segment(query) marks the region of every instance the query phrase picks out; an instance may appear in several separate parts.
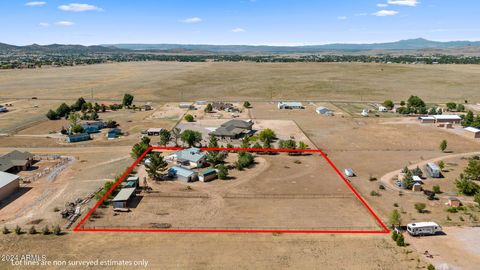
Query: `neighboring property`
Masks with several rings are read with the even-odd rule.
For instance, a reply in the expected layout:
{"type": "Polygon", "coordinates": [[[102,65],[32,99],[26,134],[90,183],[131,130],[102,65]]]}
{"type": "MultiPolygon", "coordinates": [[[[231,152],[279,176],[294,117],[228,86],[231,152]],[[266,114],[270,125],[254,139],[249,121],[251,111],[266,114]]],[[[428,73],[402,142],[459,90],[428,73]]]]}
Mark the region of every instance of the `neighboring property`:
{"type": "Polygon", "coordinates": [[[246,121],[241,120],[235,119],[224,123],[218,128],[214,131],[209,134],[216,137],[220,137],[223,139],[227,138],[232,139],[237,139],[242,137],[247,134],[251,133],[253,125],[253,124],[252,120],[246,121]]]}
{"type": "Polygon", "coordinates": [[[447,123],[458,124],[462,122],[462,118],[458,115],[433,115],[435,116],[431,116],[435,119],[435,123],[447,123]]]}
{"type": "Polygon", "coordinates": [[[178,166],[172,166],[168,171],[168,175],[171,177],[184,182],[193,182],[198,180],[198,173],[192,170],[178,166]]]}
{"type": "Polygon", "coordinates": [[[413,177],[412,175],[412,179],[414,183],[423,184],[423,183],[422,179],[418,176],[414,175],[413,177]]]}
{"type": "Polygon", "coordinates": [[[317,108],[316,109],[316,113],[322,115],[329,116],[333,116],[333,111],[332,111],[325,107],[319,107],[317,108]]]}
{"type": "Polygon", "coordinates": [[[120,191],[112,200],[113,208],[116,209],[123,209],[128,208],[128,204],[135,195],[136,188],[124,188],[120,190],[120,191]]]}
{"type": "Polygon", "coordinates": [[[239,112],[240,110],[233,105],[235,104],[223,102],[213,102],[212,104],[212,108],[217,111],[235,112],[239,112]]]}
{"type": "Polygon", "coordinates": [[[435,118],[431,116],[421,116],[423,117],[419,117],[420,122],[423,123],[435,123],[435,118]]]}
{"type": "Polygon", "coordinates": [[[431,162],[426,164],[426,170],[429,176],[433,178],[440,178],[441,176],[441,170],[437,164],[431,162]]]}
{"type": "Polygon", "coordinates": [[[204,182],[208,182],[213,180],[217,178],[217,170],[213,168],[209,168],[209,169],[203,171],[199,173],[199,181],[204,182]]]}
{"type": "Polygon", "coordinates": [[[462,205],[461,201],[458,198],[454,197],[450,197],[449,196],[447,205],[451,207],[458,207],[462,205]]]}
{"type": "Polygon", "coordinates": [[[187,109],[191,110],[189,109],[194,109],[194,106],[190,103],[180,103],[179,106],[179,108],[183,109],[187,109]]]}
{"type": "Polygon", "coordinates": [[[0,171],[0,201],[2,201],[8,197],[13,193],[20,187],[19,176],[13,174],[7,173],[0,171]]]}
{"type": "Polygon", "coordinates": [[[23,170],[27,170],[30,168],[34,161],[34,155],[28,152],[23,152],[16,150],[13,151],[0,157],[0,171],[3,172],[10,172],[15,173],[23,170]]]}
{"type": "Polygon", "coordinates": [[[304,107],[302,103],[300,102],[278,102],[277,106],[279,110],[280,109],[304,109],[304,107]]]}
{"type": "Polygon", "coordinates": [[[185,149],[177,152],[173,155],[172,155],[174,160],[175,160],[178,165],[190,168],[200,168],[206,165],[206,153],[202,152],[199,148],[192,147],[192,148],[185,149]]]}
{"type": "Polygon", "coordinates": [[[106,135],[107,139],[111,140],[112,139],[116,139],[120,134],[121,136],[121,130],[117,128],[113,128],[109,130],[106,135]]]}
{"type": "Polygon", "coordinates": [[[86,141],[91,139],[91,137],[89,133],[80,133],[78,134],[70,134],[66,136],[66,141],[70,143],[80,142],[82,141],[86,141]]]}
{"type": "Polygon", "coordinates": [[[164,129],[162,128],[149,128],[148,130],[147,128],[146,134],[149,136],[159,136],[160,134],[164,129]]]}
{"type": "Polygon", "coordinates": [[[98,121],[96,122],[89,122],[82,124],[81,125],[84,130],[85,133],[89,133],[89,134],[93,133],[97,133],[101,131],[100,130],[106,127],[105,123],[103,122],[98,121]]]}
{"type": "Polygon", "coordinates": [[[381,104],[378,108],[378,111],[381,112],[388,112],[388,110],[385,106],[381,106],[381,104]]]}
{"type": "Polygon", "coordinates": [[[479,129],[472,127],[468,127],[464,129],[467,136],[475,139],[480,138],[480,129],[479,129]]]}

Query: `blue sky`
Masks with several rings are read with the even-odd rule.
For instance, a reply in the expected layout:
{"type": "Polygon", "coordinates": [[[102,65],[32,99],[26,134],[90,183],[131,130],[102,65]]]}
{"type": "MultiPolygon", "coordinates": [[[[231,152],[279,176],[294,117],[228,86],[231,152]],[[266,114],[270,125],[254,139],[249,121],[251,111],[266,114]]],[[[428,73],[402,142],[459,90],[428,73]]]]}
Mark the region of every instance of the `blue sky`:
{"type": "Polygon", "coordinates": [[[334,43],[381,42],[420,37],[435,40],[480,40],[480,30],[478,16],[480,9],[480,1],[474,0],[296,0],[118,0],[78,0],[71,1],[55,0],[22,1],[18,0],[0,0],[0,42],[19,45],[60,43],[67,44],[148,43],[221,44],[248,44],[293,45],[334,43]]]}

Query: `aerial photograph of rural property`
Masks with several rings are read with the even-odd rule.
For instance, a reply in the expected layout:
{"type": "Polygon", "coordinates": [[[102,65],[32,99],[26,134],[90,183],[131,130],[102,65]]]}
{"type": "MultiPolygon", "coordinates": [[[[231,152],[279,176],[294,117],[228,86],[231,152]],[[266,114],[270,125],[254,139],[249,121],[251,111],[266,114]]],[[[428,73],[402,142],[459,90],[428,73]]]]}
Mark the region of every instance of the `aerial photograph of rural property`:
{"type": "Polygon", "coordinates": [[[224,0],[166,0],[160,1],[134,0],[3,0],[0,9],[0,269],[371,269],[480,270],[480,29],[477,21],[480,2],[467,0],[450,1],[434,0],[224,0]]]}

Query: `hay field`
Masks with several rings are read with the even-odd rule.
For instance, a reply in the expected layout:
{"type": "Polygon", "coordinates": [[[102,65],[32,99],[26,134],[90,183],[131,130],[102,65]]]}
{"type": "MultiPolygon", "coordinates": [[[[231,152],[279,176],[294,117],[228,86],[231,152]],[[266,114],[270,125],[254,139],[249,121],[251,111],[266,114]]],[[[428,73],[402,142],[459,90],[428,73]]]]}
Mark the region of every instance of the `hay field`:
{"type": "Polygon", "coordinates": [[[0,98],[22,98],[34,96],[51,99],[74,99],[80,96],[90,97],[92,89],[96,98],[119,100],[125,92],[132,92],[139,101],[179,101],[203,99],[210,100],[242,100],[247,98],[253,100],[288,99],[317,100],[380,101],[385,99],[402,100],[413,94],[419,95],[429,102],[462,101],[467,98],[473,103],[480,101],[480,67],[471,65],[417,65],[338,63],[188,63],[166,62],[142,62],[138,63],[120,63],[62,68],[51,68],[32,70],[14,70],[0,71],[0,98]]]}

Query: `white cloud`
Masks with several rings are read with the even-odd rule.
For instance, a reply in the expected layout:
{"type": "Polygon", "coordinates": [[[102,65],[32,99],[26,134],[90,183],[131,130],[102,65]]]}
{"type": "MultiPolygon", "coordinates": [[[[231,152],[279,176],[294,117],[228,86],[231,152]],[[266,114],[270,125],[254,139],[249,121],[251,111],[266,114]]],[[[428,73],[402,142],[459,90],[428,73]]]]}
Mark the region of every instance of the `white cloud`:
{"type": "Polygon", "coordinates": [[[38,26],[47,27],[51,24],[44,22],[40,22],[39,24],[40,25],[38,26]]]}
{"type": "Polygon", "coordinates": [[[340,20],[347,20],[347,16],[338,16],[337,19],[340,20]]]}
{"type": "Polygon", "coordinates": [[[237,28],[232,29],[231,31],[235,33],[246,32],[246,30],[242,28],[237,27],[237,28]]]}
{"type": "Polygon", "coordinates": [[[382,17],[389,16],[393,16],[399,13],[398,11],[390,10],[381,10],[379,11],[374,13],[371,15],[376,16],[382,17]]]}
{"type": "Polygon", "coordinates": [[[389,5],[384,3],[383,3],[379,3],[378,2],[377,7],[386,7],[389,5]]]}
{"type": "Polygon", "coordinates": [[[76,3],[72,3],[70,4],[64,5],[60,5],[58,8],[63,11],[74,12],[94,11],[102,11],[103,9],[93,5],[76,3]]]}
{"type": "Polygon", "coordinates": [[[47,4],[47,2],[41,1],[33,1],[25,3],[25,6],[43,6],[47,4]]]}
{"type": "Polygon", "coordinates": [[[74,24],[73,22],[67,21],[59,21],[55,23],[57,26],[61,26],[66,27],[73,26],[74,24]]]}
{"type": "Polygon", "coordinates": [[[415,7],[416,6],[420,3],[419,2],[418,0],[388,0],[388,4],[394,5],[407,6],[415,7]]]}
{"type": "Polygon", "coordinates": [[[203,21],[201,18],[197,17],[190,17],[192,18],[187,18],[183,20],[182,21],[182,22],[187,23],[199,23],[203,21]]]}

